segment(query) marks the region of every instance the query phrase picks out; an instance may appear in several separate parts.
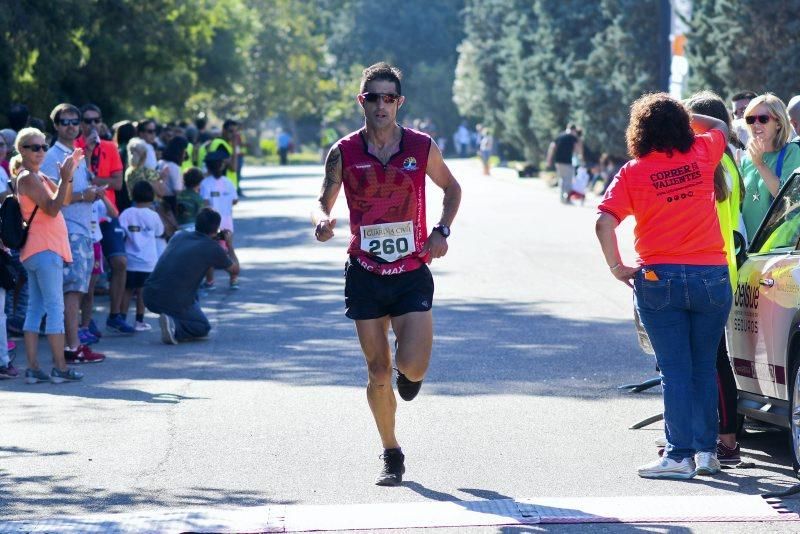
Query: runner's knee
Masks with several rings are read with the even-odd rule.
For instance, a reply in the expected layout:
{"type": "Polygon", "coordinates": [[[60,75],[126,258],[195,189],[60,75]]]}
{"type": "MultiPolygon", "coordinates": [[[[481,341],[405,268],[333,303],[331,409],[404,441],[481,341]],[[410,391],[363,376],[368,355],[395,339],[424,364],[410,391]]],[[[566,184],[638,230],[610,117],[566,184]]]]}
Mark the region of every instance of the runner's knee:
{"type": "Polygon", "coordinates": [[[369,362],[368,367],[369,381],[370,385],[379,386],[389,384],[391,384],[392,370],[390,363],[384,362],[369,362]]]}

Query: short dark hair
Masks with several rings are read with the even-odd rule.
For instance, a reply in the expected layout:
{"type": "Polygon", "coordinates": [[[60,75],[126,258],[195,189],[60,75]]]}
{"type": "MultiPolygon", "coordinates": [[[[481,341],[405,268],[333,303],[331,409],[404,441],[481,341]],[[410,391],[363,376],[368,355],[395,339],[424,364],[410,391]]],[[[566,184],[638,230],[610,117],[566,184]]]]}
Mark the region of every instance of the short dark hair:
{"type": "Polygon", "coordinates": [[[63,113],[75,114],[78,118],[82,118],[82,114],[79,109],[75,106],[71,104],[67,103],[61,103],[56,106],[51,112],[50,117],[54,125],[57,125],[63,113]]]}
{"type": "Polygon", "coordinates": [[[740,91],[735,94],[731,97],[731,101],[733,102],[746,99],[751,100],[757,97],[756,93],[752,91],[740,91]]]}
{"type": "Polygon", "coordinates": [[[163,160],[175,163],[179,166],[183,164],[185,152],[188,145],[188,140],[182,136],[177,136],[170,139],[164,151],[162,157],[163,160]]]}
{"type": "Polygon", "coordinates": [[[222,129],[224,130],[228,130],[231,126],[239,126],[239,122],[233,119],[226,119],[223,123],[222,129]]]}
{"type": "Polygon", "coordinates": [[[136,182],[133,188],[132,195],[133,202],[140,203],[153,202],[155,198],[155,193],[151,184],[145,180],[141,180],[136,182]]]}
{"type": "Polygon", "coordinates": [[[205,162],[206,167],[210,175],[214,177],[219,177],[223,175],[223,167],[225,163],[225,160],[211,159],[207,159],[205,162]]]}
{"type": "Polygon", "coordinates": [[[203,111],[196,116],[194,123],[198,130],[202,130],[206,127],[207,123],[208,122],[207,117],[203,111]]]}
{"type": "Polygon", "coordinates": [[[124,120],[116,123],[112,126],[114,133],[114,140],[119,147],[127,144],[132,138],[136,136],[136,130],[132,122],[128,120],[124,120]]]}
{"type": "Polygon", "coordinates": [[[7,114],[11,129],[18,131],[25,127],[27,124],[30,116],[29,109],[25,104],[18,103],[11,106],[7,114]]]}
{"type": "Polygon", "coordinates": [[[195,167],[191,167],[183,173],[183,177],[185,188],[190,189],[195,187],[201,183],[204,178],[204,174],[199,168],[195,167]]]}
{"type": "Polygon", "coordinates": [[[379,62],[368,67],[363,71],[360,86],[360,93],[365,93],[368,82],[377,81],[387,81],[394,82],[396,87],[396,91],[398,95],[402,95],[401,84],[402,72],[396,67],[394,67],[385,62],[379,62]]]}
{"type": "Polygon", "coordinates": [[[210,207],[205,207],[198,212],[195,223],[195,231],[208,235],[216,234],[218,232],[221,221],[221,215],[210,207]]]}
{"type": "Polygon", "coordinates": [[[644,94],[631,105],[630,121],[626,131],[626,139],[628,151],[632,157],[638,159],[654,151],[663,152],[671,156],[675,150],[687,154],[694,142],[694,133],[690,125],[689,113],[683,105],[666,93],[644,94]]]}
{"type": "Polygon", "coordinates": [[[137,122],[136,127],[137,134],[139,134],[143,132],[147,129],[147,125],[150,124],[156,124],[154,119],[146,118],[137,122]]]}
{"type": "Polygon", "coordinates": [[[102,116],[102,112],[98,106],[92,103],[87,103],[80,108],[81,114],[82,116],[85,112],[89,111],[93,111],[97,113],[102,116]]]}

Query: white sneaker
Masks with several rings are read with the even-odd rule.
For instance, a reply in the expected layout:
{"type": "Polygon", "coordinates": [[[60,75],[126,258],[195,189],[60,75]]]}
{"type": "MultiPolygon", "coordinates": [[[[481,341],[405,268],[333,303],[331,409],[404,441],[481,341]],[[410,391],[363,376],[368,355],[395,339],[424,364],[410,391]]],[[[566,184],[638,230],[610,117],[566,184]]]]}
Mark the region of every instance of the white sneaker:
{"type": "Polygon", "coordinates": [[[162,342],[166,344],[171,344],[176,345],[178,342],[175,335],[175,327],[174,322],[171,317],[166,314],[161,314],[159,317],[159,321],[162,337],[162,342]]]}
{"type": "Polygon", "coordinates": [[[638,468],[639,477],[648,478],[690,479],[695,476],[695,464],[693,458],[685,458],[681,461],[677,461],[664,457],[642,466],[638,468]]]}
{"type": "Polygon", "coordinates": [[[713,475],[719,473],[721,469],[721,465],[715,452],[697,452],[695,456],[696,468],[696,474],[701,475],[713,475]]]}
{"type": "Polygon", "coordinates": [[[152,329],[151,325],[145,322],[136,321],[134,327],[135,331],[139,332],[148,331],[152,329]]]}

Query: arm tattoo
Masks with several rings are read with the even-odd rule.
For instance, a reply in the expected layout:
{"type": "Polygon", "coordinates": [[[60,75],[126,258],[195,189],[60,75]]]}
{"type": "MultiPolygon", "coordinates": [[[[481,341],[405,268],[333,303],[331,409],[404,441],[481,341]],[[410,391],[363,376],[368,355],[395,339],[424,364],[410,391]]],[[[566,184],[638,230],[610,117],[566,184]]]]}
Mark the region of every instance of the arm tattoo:
{"type": "Polygon", "coordinates": [[[327,159],[325,167],[325,179],[323,185],[323,191],[328,190],[332,185],[341,183],[341,178],[336,175],[337,167],[341,157],[338,149],[330,153],[327,159]]]}

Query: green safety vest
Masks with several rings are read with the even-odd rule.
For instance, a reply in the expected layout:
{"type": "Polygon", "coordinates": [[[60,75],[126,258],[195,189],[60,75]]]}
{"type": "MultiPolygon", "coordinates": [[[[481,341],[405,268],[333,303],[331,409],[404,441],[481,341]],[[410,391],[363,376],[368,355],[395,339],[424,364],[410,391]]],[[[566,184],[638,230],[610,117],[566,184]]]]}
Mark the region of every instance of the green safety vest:
{"type": "Polygon", "coordinates": [[[726,152],[724,153],[721,162],[727,174],[731,176],[731,192],[727,199],[717,203],[717,210],[720,226],[724,241],[729,270],[731,285],[734,292],[737,285],[738,277],[736,257],[736,252],[734,246],[733,232],[739,228],[740,220],[740,176],[739,171],[735,163],[726,152]]]}
{"type": "Polygon", "coordinates": [[[238,188],[238,180],[236,170],[235,170],[237,163],[234,159],[234,152],[232,146],[222,138],[216,138],[206,145],[201,145],[198,156],[198,162],[203,162],[207,153],[215,151],[221,147],[225,149],[230,155],[230,163],[232,167],[226,171],[226,176],[230,179],[234,186],[238,188]]]}

